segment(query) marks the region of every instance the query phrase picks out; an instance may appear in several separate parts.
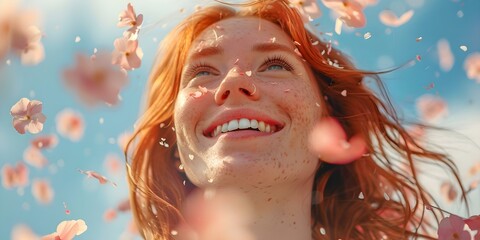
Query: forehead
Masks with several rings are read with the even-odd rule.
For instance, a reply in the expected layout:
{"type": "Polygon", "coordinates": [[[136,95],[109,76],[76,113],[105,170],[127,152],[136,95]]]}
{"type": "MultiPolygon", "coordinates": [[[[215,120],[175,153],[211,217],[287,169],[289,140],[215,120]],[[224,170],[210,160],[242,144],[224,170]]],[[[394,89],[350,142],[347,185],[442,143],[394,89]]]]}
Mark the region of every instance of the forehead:
{"type": "Polygon", "coordinates": [[[218,22],[208,27],[195,39],[191,50],[190,48],[190,53],[200,51],[205,47],[217,46],[226,46],[253,45],[260,43],[273,42],[287,45],[288,46],[293,46],[293,40],[277,25],[267,20],[255,17],[233,17],[218,22]]]}

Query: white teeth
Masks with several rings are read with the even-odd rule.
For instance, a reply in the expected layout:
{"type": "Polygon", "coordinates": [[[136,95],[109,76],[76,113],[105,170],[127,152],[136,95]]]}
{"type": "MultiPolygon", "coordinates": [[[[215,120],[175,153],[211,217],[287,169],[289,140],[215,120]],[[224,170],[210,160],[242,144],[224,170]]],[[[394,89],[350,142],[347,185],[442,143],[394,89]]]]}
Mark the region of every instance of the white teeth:
{"type": "Polygon", "coordinates": [[[263,132],[265,132],[265,123],[262,121],[260,121],[258,125],[258,129],[263,132]]]}
{"type": "Polygon", "coordinates": [[[245,129],[250,128],[250,120],[246,119],[247,118],[243,118],[239,120],[239,123],[238,128],[241,129],[245,129]]]}
{"type": "Polygon", "coordinates": [[[258,121],[254,119],[253,118],[250,122],[250,127],[256,129],[258,129],[258,121]]]}
{"type": "Polygon", "coordinates": [[[231,120],[228,124],[228,131],[232,131],[238,129],[239,125],[238,120],[231,120]]]}
{"type": "Polygon", "coordinates": [[[257,129],[261,132],[272,133],[276,132],[277,129],[275,125],[270,125],[262,121],[259,121],[254,119],[250,120],[246,118],[242,118],[238,120],[231,120],[230,122],[219,125],[212,131],[211,136],[215,137],[221,133],[232,131],[239,129],[247,129],[251,128],[253,129],[257,129]]]}

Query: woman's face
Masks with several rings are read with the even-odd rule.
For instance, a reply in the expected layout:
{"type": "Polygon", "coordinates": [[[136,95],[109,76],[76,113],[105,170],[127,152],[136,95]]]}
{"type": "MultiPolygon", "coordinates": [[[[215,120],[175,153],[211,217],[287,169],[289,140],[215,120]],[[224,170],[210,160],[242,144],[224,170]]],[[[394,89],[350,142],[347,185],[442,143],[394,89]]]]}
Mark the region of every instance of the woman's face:
{"type": "Polygon", "coordinates": [[[320,94],[309,67],[297,52],[294,41],[276,25],[268,21],[251,17],[236,17],[221,21],[205,29],[194,42],[189,52],[182,74],[181,87],[175,105],[174,120],[179,151],[184,168],[189,179],[198,187],[215,186],[228,186],[265,188],[288,182],[312,179],[317,168],[318,158],[309,152],[307,141],[309,133],[320,116],[320,94]]]}

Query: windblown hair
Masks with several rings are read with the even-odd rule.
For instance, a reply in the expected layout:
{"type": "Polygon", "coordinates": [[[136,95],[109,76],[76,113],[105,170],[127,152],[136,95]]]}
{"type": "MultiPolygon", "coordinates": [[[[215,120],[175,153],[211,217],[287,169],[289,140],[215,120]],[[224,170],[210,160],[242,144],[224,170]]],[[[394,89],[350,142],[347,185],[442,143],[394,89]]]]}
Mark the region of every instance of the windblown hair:
{"type": "Polygon", "coordinates": [[[252,16],[267,20],[277,25],[298,44],[298,50],[312,69],[324,101],[321,105],[325,106],[323,116],[331,116],[339,120],[348,136],[360,135],[366,140],[369,153],[347,165],[334,165],[322,162],[316,173],[312,191],[311,226],[313,239],[404,239],[415,237],[434,239],[428,232],[438,224],[441,213],[425,210],[425,206],[437,204],[419,180],[418,163],[423,162],[441,165],[453,174],[462,191],[462,199],[466,201],[464,188],[459,179],[457,167],[446,155],[425,148],[407,132],[389,100],[386,90],[376,72],[358,70],[342,53],[328,45],[306,29],[298,11],[290,6],[287,0],[262,0],[232,6],[216,5],[204,8],[192,14],[173,30],[164,40],[149,79],[147,90],[146,108],[125,151],[126,157],[132,160],[127,165],[131,204],[135,221],[144,239],[174,239],[171,232],[182,219],[180,209],[191,188],[195,188],[184,174],[178,171],[178,156],[175,156],[176,138],[172,127],[174,106],[180,87],[181,74],[190,48],[194,40],[204,29],[224,19],[241,16],[252,16]],[[365,78],[374,79],[378,89],[376,93],[365,86],[365,78]],[[169,146],[158,144],[162,137],[169,146]],[[345,89],[348,93],[348,98],[341,95],[345,89]],[[432,218],[423,217],[428,212],[432,218]]]}

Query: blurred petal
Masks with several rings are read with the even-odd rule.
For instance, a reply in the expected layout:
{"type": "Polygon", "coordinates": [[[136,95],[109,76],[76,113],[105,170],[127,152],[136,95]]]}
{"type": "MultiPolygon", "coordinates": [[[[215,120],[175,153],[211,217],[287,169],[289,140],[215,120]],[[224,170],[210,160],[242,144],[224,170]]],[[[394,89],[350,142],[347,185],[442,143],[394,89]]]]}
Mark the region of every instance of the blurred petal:
{"type": "Polygon", "coordinates": [[[446,72],[450,71],[452,68],[454,64],[454,56],[452,52],[451,51],[449,43],[446,39],[442,39],[438,41],[437,46],[439,60],[439,64],[442,70],[446,72]]]}
{"type": "Polygon", "coordinates": [[[32,186],[32,194],[36,200],[38,202],[42,204],[48,204],[52,201],[54,196],[54,192],[50,185],[50,183],[46,180],[38,180],[38,179],[33,181],[32,186]]]}
{"type": "Polygon", "coordinates": [[[347,142],[347,136],[339,122],[333,118],[325,118],[316,125],[309,136],[309,149],[315,154],[319,156],[321,160],[333,164],[346,164],[360,158],[366,151],[366,142],[359,136],[354,136],[347,142]]]}
{"type": "Polygon", "coordinates": [[[385,10],[381,12],[380,12],[379,16],[380,20],[384,25],[393,27],[397,27],[402,25],[409,21],[414,14],[414,10],[410,10],[401,15],[400,19],[393,11],[389,10],[385,10]]]}
{"type": "Polygon", "coordinates": [[[26,148],[26,149],[24,152],[23,157],[25,161],[26,162],[31,165],[38,168],[42,168],[48,165],[48,161],[44,156],[39,149],[35,147],[30,146],[26,148]]]}

